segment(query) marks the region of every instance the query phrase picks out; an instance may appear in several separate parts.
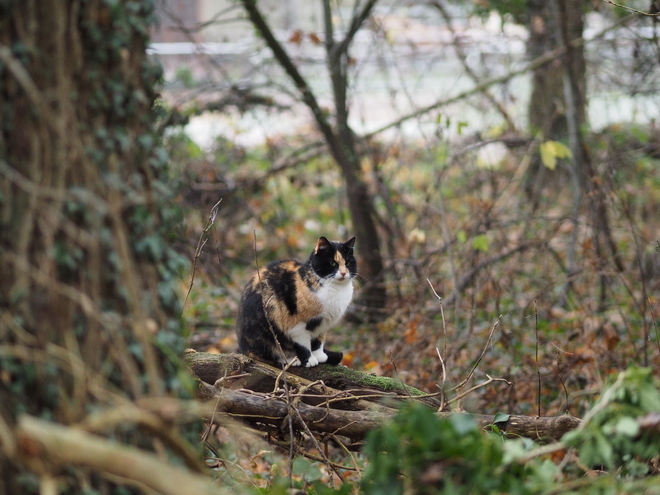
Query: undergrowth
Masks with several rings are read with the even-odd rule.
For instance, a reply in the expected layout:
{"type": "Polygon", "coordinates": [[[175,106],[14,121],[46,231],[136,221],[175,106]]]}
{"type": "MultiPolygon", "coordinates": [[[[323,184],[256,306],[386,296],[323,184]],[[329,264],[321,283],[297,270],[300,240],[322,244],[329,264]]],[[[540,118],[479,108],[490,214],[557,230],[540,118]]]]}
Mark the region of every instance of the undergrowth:
{"type": "MultiPolygon", "coordinates": [[[[364,323],[358,299],[346,322],[330,334],[330,342],[345,352],[344,364],[362,370],[398,378],[431,394],[460,385],[455,394],[487,380],[487,375],[505,379],[474,391],[452,407],[473,412],[554,416],[565,413],[584,418],[598,397],[602,398],[606,380],[632,365],[657,369],[660,364],[659,308],[657,294],[660,289],[660,229],[656,221],[660,208],[660,163],[647,144],[659,141],[651,128],[611,128],[589,138],[589,147],[605,198],[614,245],[608,251],[601,248],[587,208],[573,213],[571,192],[560,159],[543,190],[531,198],[522,186],[523,168],[535,151],[533,147],[510,149],[502,161],[486,167],[477,160],[474,143],[372,143],[362,165],[375,195],[384,242],[389,302],[378,324],[364,323]],[[569,269],[572,257],[579,270],[569,269]],[[461,384],[472,368],[470,380],[461,384]]],[[[179,171],[181,205],[188,221],[178,249],[193,258],[195,243],[211,207],[222,197],[219,214],[199,263],[199,272],[184,314],[195,348],[217,352],[235,351],[233,324],[241,289],[256,264],[284,258],[305,258],[319,234],[341,239],[351,232],[339,171],[324,154],[298,161],[291,152],[302,144],[293,140],[271,141],[263,148],[243,149],[222,140],[212,152],[204,153],[182,135],[173,134],[172,145],[189,151],[179,171]]],[[[620,451],[612,432],[639,433],[629,422],[586,427],[568,440],[575,448],[566,454],[571,462],[551,457],[531,461],[498,481],[476,470],[469,480],[486,483],[471,493],[535,493],[538,486],[548,493],[559,493],[551,482],[563,481],[566,492],[588,489],[610,494],[652,489],[644,483],[640,489],[634,477],[652,464],[634,449],[620,451]],[[601,459],[588,454],[590,442],[601,442],[593,427],[610,443],[612,453],[601,459]],[[593,467],[607,468],[607,475],[593,467]],[[568,464],[573,474],[562,471],[568,464]]],[[[382,479],[375,469],[376,449],[396,448],[385,440],[386,435],[402,436],[407,423],[394,423],[388,433],[375,433],[362,454],[349,459],[345,452],[335,452],[350,469],[341,473],[351,488],[377,494],[382,479]]],[[[526,451],[530,446],[505,447],[502,440],[450,421],[436,427],[440,445],[459,432],[475,445],[465,447],[493,457],[485,463],[492,470],[515,465],[510,449],[526,451]]],[[[409,466],[407,475],[395,482],[407,493],[404,479],[439,476],[451,486],[454,463],[468,469],[448,453],[437,453],[453,461],[428,460],[409,466]]],[[[283,472],[282,461],[267,462],[250,447],[236,458],[252,457],[256,472],[268,473],[257,486],[274,488],[279,485],[271,470],[283,472]]],[[[330,485],[339,478],[313,463],[299,465],[298,481],[304,484],[320,480],[330,485]]],[[[629,370],[625,380],[642,380],[647,391],[656,390],[648,371],[629,370]]],[[[425,423],[424,411],[405,411],[398,417],[425,423]]],[[[278,450],[262,445],[264,453],[278,450]]]]}

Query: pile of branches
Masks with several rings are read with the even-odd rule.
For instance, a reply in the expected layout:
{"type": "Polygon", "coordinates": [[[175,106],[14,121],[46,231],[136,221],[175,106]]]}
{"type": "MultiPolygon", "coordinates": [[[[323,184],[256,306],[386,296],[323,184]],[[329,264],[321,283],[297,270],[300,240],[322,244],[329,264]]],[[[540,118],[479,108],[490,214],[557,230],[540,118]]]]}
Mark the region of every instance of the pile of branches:
{"type": "MultiPolygon", "coordinates": [[[[375,376],[342,366],[321,365],[311,368],[287,368],[283,370],[239,354],[216,354],[188,351],[186,361],[199,382],[200,398],[215,402],[214,416],[239,420],[247,426],[264,434],[275,443],[293,437],[295,433],[304,432],[316,442],[334,441],[346,449],[354,450],[360,447],[368,432],[395,415],[402,401],[417,401],[436,410],[438,415],[463,414],[450,412],[443,398],[438,394],[426,394],[395,379],[375,376]]],[[[505,415],[469,414],[477,423],[486,428],[495,425],[507,435],[520,436],[544,442],[559,439],[565,433],[576,428],[580,421],[569,415],[548,417],[505,415]]]]}

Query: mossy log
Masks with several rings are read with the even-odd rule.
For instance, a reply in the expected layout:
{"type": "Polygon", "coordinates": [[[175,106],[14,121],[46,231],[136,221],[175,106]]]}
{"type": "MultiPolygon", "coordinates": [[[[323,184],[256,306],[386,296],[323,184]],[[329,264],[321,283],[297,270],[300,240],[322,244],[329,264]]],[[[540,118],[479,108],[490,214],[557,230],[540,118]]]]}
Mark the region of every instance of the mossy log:
{"type": "MultiPolygon", "coordinates": [[[[295,411],[294,424],[299,428],[305,427],[315,433],[340,435],[355,441],[362,440],[369,430],[381,424],[396,413],[396,402],[415,400],[437,409],[440,402],[419,390],[387,377],[379,377],[340,366],[321,365],[311,368],[290,368],[287,372],[240,354],[213,354],[194,352],[186,353],[186,360],[194,375],[200,379],[200,396],[204,399],[215,399],[218,411],[253,424],[269,425],[280,428],[291,415],[292,407],[295,411]],[[285,382],[288,392],[284,393],[285,382]]],[[[537,417],[509,415],[506,421],[496,423],[498,428],[509,435],[525,437],[543,441],[558,440],[565,433],[576,428],[581,420],[571,416],[537,417]]],[[[495,424],[493,415],[469,414],[476,422],[484,427],[495,424]]],[[[442,416],[459,413],[437,412],[442,416]]]]}
{"type": "MultiPolygon", "coordinates": [[[[354,401],[362,397],[371,402],[385,402],[403,398],[413,398],[436,408],[440,407],[440,401],[424,392],[392,378],[379,376],[354,370],[344,366],[335,366],[323,364],[310,368],[290,367],[284,375],[281,369],[241,354],[216,354],[197,352],[188,352],[185,359],[195,375],[204,382],[214,384],[219,378],[250,374],[242,382],[242,387],[257,392],[271,392],[279,376],[281,384],[284,379],[296,386],[307,386],[315,382],[323,381],[323,386],[319,384],[314,386],[318,394],[324,386],[327,390],[351,392],[345,396],[354,401]]],[[[361,408],[370,408],[370,406],[363,404],[361,408]]]]}

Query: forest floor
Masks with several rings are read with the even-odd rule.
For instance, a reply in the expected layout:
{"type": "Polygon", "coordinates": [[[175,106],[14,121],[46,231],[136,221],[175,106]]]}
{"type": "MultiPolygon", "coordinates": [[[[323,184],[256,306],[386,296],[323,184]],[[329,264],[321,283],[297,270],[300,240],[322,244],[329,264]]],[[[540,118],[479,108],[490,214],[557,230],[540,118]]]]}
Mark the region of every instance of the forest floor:
{"type": "MultiPolygon", "coordinates": [[[[598,231],[592,197],[583,198],[582,208],[575,212],[570,184],[560,165],[554,170],[544,165],[531,192],[524,184],[523,165],[533,160],[531,146],[507,150],[498,164],[483,166],[476,153],[462,153],[454,144],[442,143],[430,150],[417,147],[372,145],[388,157],[377,162],[375,153],[363,163],[379,209],[387,271],[388,306],[368,319],[358,297],[344,321],[328,335],[329,347],[345,352],[343,366],[394,378],[432,394],[443,388],[452,397],[493,377],[506,379],[488,384],[453,404],[453,409],[484,414],[561,415],[583,416],[610,377],[632,365],[660,368],[660,224],[659,135],[653,129],[615,126],[589,139],[590,151],[600,173],[598,181],[610,233],[598,231]]],[[[195,264],[194,284],[190,287],[192,270],[181,279],[181,292],[190,294],[183,312],[193,349],[224,354],[237,350],[233,326],[242,287],[255,265],[283,258],[305,259],[319,234],[337,239],[350,233],[340,177],[328,158],[321,156],[271,174],[271,158],[293,143],[272,143],[264,149],[243,149],[219,140],[212,153],[202,153],[189,143],[188,161],[179,176],[180,202],[185,225],[178,244],[179,251],[195,264]],[[207,218],[212,206],[223,199],[213,223],[207,218]],[[200,238],[207,241],[198,257],[194,252],[200,238]]],[[[236,429],[218,428],[219,442],[233,446],[227,462],[217,466],[220,471],[237,462],[227,473],[259,486],[268,485],[274,465],[286,464],[286,447],[279,449],[249,435],[236,437],[236,429]]],[[[318,470],[319,479],[332,479],[327,466],[300,459],[297,473],[318,470]]],[[[360,462],[353,458],[352,468],[343,470],[344,481],[359,478],[360,462]]],[[[474,143],[462,142],[457,147],[468,150],[474,143]]],[[[347,453],[336,451],[337,457],[346,459],[347,453]]]]}

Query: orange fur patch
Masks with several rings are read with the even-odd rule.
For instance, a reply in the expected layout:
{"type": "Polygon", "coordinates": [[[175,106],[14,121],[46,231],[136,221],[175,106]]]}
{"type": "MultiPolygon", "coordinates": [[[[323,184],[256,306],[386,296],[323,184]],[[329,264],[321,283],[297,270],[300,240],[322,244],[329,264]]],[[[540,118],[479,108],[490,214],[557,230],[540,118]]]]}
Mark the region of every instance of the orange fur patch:
{"type": "MultiPolygon", "coordinates": [[[[294,261],[286,261],[282,266],[287,270],[295,273],[295,286],[297,301],[297,314],[291,315],[285,303],[281,301],[275,296],[271,287],[269,287],[265,280],[266,268],[262,268],[258,273],[254,275],[251,281],[251,285],[254,290],[262,293],[263,304],[267,311],[270,319],[278,324],[283,331],[287,331],[299,323],[306,322],[310,319],[321,315],[323,310],[322,302],[316,297],[314,292],[310,290],[308,284],[299,274],[298,269],[300,265],[294,261]]],[[[319,285],[318,280],[312,280],[312,286],[317,289],[319,285]]]]}

